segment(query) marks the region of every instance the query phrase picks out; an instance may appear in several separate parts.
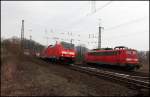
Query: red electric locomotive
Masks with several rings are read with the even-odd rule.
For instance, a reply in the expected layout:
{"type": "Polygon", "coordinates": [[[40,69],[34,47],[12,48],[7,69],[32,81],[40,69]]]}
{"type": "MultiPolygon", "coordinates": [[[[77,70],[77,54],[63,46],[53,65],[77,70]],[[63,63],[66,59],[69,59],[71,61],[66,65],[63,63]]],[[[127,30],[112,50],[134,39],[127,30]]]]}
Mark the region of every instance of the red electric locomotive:
{"type": "Polygon", "coordinates": [[[58,42],[60,43],[56,43],[55,45],[50,45],[45,49],[43,51],[40,56],[42,57],[40,58],[47,59],[53,61],[68,61],[66,62],[71,63],[75,61],[75,59],[76,53],[74,48],[74,44],[69,43],[65,42],[58,42]]]}
{"type": "Polygon", "coordinates": [[[139,63],[138,54],[137,56],[137,51],[133,49],[128,49],[127,47],[121,46],[117,46],[119,47],[115,47],[114,49],[99,49],[90,51],[85,54],[85,59],[84,61],[89,64],[89,63],[92,64],[90,63],[95,64],[103,64],[107,65],[105,64],[113,65],[122,66],[126,67],[131,70],[136,69],[138,69],[140,67],[139,63]]]}

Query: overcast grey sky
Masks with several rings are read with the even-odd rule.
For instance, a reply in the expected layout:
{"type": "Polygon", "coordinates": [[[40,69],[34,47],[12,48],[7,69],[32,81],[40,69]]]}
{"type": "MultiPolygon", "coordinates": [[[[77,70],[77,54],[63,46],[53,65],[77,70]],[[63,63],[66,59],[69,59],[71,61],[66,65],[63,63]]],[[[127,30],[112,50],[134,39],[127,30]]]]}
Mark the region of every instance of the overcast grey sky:
{"type": "Polygon", "coordinates": [[[48,39],[49,44],[54,44],[54,37],[59,37],[58,41],[64,40],[69,43],[71,38],[76,40],[72,42],[77,45],[79,44],[83,44],[89,48],[93,48],[97,47],[97,38],[93,38],[89,38],[89,34],[94,34],[94,37],[98,37],[98,26],[100,21],[100,25],[104,27],[102,31],[102,47],[113,47],[121,45],[126,46],[130,48],[134,48],[138,50],[149,50],[149,1],[96,1],[95,6],[96,12],[91,12],[95,9],[90,6],[92,5],[91,1],[1,1],[1,37],[8,38],[15,36],[20,37],[21,27],[21,20],[24,19],[25,21],[25,38],[29,38],[30,34],[32,35],[32,39],[46,46],[46,41],[45,37],[48,36],[49,40],[48,39]],[[68,35],[68,32],[72,33],[72,35],[68,35]]]}

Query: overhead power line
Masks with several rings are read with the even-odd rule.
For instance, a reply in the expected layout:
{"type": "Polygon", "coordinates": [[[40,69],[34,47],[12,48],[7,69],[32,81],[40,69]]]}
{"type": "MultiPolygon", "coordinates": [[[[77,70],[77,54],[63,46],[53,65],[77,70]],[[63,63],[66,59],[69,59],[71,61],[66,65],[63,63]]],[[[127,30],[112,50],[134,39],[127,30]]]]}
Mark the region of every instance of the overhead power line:
{"type": "Polygon", "coordinates": [[[108,2],[101,7],[97,9],[94,9],[96,10],[91,12],[93,13],[87,14],[87,16],[92,15],[97,12],[101,10],[113,2],[111,1],[108,2]]]}
{"type": "MultiPolygon", "coordinates": [[[[113,36],[114,39],[120,39],[121,37],[121,39],[129,37],[134,37],[132,36],[138,33],[148,32],[148,30],[142,30],[140,31],[136,31],[132,33],[128,34],[123,34],[125,35],[121,34],[116,36],[113,36]]],[[[111,37],[112,37],[112,36],[111,35],[111,37]]]]}
{"type": "MultiPolygon", "coordinates": [[[[94,10],[96,10],[93,14],[93,12],[89,14],[87,14],[80,18],[75,22],[72,24],[71,25],[71,26],[75,26],[76,25],[85,19],[85,17],[90,16],[97,12],[101,10],[113,2],[111,1],[108,2],[101,7],[97,9],[94,10]]],[[[95,4],[94,5],[95,7],[95,4]]]]}
{"type": "Polygon", "coordinates": [[[136,19],[123,23],[120,24],[106,29],[104,30],[106,31],[118,28],[124,26],[130,25],[130,24],[139,22],[145,19],[146,19],[147,16],[144,16],[144,17],[136,19]]]}

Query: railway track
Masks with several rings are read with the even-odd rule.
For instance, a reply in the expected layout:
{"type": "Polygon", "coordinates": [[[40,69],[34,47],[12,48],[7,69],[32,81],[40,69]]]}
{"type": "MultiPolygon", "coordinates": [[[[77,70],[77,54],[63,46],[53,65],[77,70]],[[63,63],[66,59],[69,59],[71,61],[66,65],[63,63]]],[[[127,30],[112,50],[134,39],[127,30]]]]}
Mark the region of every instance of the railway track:
{"type": "MultiPolygon", "coordinates": [[[[139,93],[143,93],[143,89],[144,91],[144,92],[150,89],[149,81],[149,77],[139,76],[135,76],[127,74],[121,73],[115,72],[117,71],[113,72],[108,70],[104,70],[99,68],[95,68],[86,66],[82,66],[75,64],[69,64],[71,65],[67,64],[67,65],[64,63],[51,63],[55,65],[65,66],[67,68],[81,72],[89,74],[93,76],[98,76],[96,77],[107,79],[107,80],[109,79],[110,81],[114,81],[116,83],[127,86],[128,87],[131,89],[133,89],[139,91],[139,93]]],[[[47,62],[49,63],[48,60],[47,62]]]]}
{"type": "Polygon", "coordinates": [[[91,65],[79,63],[75,64],[81,66],[93,67],[91,68],[96,68],[108,71],[117,72],[115,73],[120,73],[128,75],[136,76],[140,76],[144,78],[145,76],[146,79],[149,78],[149,73],[143,72],[138,71],[140,70],[135,71],[131,71],[127,70],[122,67],[116,66],[102,65],[97,65],[93,64],[91,65]]]}
{"type": "Polygon", "coordinates": [[[117,82],[121,82],[121,84],[123,83],[125,85],[133,89],[141,89],[139,90],[144,89],[148,89],[150,88],[149,85],[149,77],[133,76],[125,74],[115,73],[117,72],[106,71],[101,69],[89,67],[80,66],[72,64],[70,67],[71,69],[82,72],[97,76],[101,78],[101,77],[116,81],[117,82]]]}

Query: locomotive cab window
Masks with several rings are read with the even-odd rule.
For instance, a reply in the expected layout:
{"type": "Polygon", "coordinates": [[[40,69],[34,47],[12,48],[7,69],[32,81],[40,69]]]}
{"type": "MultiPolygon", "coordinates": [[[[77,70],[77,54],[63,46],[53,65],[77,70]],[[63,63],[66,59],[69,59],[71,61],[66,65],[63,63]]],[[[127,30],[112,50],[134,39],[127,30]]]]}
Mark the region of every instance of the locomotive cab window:
{"type": "Polygon", "coordinates": [[[61,42],[61,43],[65,49],[74,49],[74,44],[63,42],[61,42]]]}
{"type": "Polygon", "coordinates": [[[54,45],[50,45],[47,47],[51,48],[55,46],[54,45]]]}
{"type": "Polygon", "coordinates": [[[136,54],[136,51],[132,51],[132,54],[136,54]]]}
{"type": "Polygon", "coordinates": [[[125,53],[129,54],[132,54],[132,51],[128,51],[125,53]]]}
{"type": "Polygon", "coordinates": [[[116,54],[119,55],[122,53],[120,51],[116,51],[116,54]]]}
{"type": "Polygon", "coordinates": [[[132,55],[136,54],[136,51],[128,51],[125,53],[130,54],[134,54],[132,55]]]}

